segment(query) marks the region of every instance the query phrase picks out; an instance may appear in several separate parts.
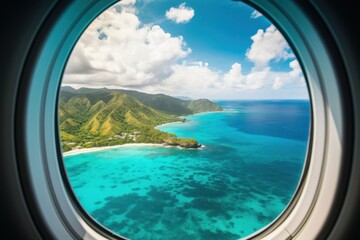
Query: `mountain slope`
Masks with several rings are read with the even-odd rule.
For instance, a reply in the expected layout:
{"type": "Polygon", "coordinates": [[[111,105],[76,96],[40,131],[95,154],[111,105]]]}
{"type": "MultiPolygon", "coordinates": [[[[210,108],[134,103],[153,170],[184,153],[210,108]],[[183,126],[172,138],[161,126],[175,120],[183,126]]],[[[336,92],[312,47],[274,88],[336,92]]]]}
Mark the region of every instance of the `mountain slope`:
{"type": "Polygon", "coordinates": [[[164,139],[171,137],[171,134],[163,133],[153,128],[161,124],[180,120],[178,118],[155,110],[143,104],[135,98],[121,92],[107,91],[108,92],[74,93],[61,95],[59,102],[59,117],[60,131],[64,150],[70,150],[76,147],[90,147],[111,145],[136,142],[141,142],[162,143],[164,139]]]}
{"type": "Polygon", "coordinates": [[[105,88],[99,89],[81,88],[77,90],[70,87],[61,88],[62,96],[65,100],[69,100],[69,98],[75,94],[82,96],[90,96],[88,98],[92,103],[102,99],[106,102],[110,100],[108,94],[111,92],[119,92],[124,93],[135,98],[145,105],[161,112],[173,115],[180,116],[188,115],[201,112],[216,111],[222,111],[221,107],[207,99],[191,100],[185,100],[178,98],[173,97],[163,94],[149,94],[132,90],[108,89],[105,88]]]}
{"type": "Polygon", "coordinates": [[[182,104],[193,113],[198,113],[212,111],[222,111],[223,109],[218,105],[214,103],[207,99],[200,99],[198,100],[194,100],[186,101],[186,102],[182,104]]]}
{"type": "Polygon", "coordinates": [[[191,110],[184,105],[184,100],[179,99],[169,96],[162,94],[148,94],[135,91],[125,90],[120,90],[127,94],[136,98],[144,104],[162,112],[169,114],[180,116],[181,115],[188,115],[193,113],[191,110]]]}
{"type": "Polygon", "coordinates": [[[164,123],[178,120],[177,118],[166,115],[148,107],[143,104],[136,99],[128,95],[118,92],[113,92],[110,94],[114,97],[106,104],[101,100],[93,105],[90,109],[89,113],[90,119],[84,124],[83,129],[91,132],[91,133],[103,136],[109,136],[132,129],[135,130],[144,127],[154,127],[157,125],[164,123]],[[100,109],[93,114],[93,109],[100,109]]]}
{"type": "Polygon", "coordinates": [[[76,148],[114,145],[119,144],[140,142],[143,143],[163,143],[170,139],[176,142],[184,141],[174,135],[156,130],[155,126],[166,123],[183,120],[175,116],[192,114],[198,112],[222,110],[219,106],[206,99],[196,100],[183,100],[160,94],[153,95],[134,91],[123,90],[97,89],[82,88],[77,90],[69,87],[61,89],[58,108],[60,131],[64,151],[76,148]]]}

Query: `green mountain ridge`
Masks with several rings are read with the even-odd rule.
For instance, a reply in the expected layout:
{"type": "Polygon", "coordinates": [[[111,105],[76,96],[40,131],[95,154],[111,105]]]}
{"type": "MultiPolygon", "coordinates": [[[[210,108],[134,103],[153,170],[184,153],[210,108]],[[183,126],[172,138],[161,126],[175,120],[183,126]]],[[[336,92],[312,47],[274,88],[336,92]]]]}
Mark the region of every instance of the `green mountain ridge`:
{"type": "Polygon", "coordinates": [[[129,90],[97,89],[82,88],[77,90],[70,87],[61,88],[58,106],[60,132],[62,143],[63,151],[67,151],[75,148],[97,147],[129,143],[161,143],[174,141],[183,142],[187,145],[195,146],[196,139],[181,139],[172,134],[166,133],[155,129],[156,125],[177,121],[185,121],[178,116],[207,111],[222,111],[221,107],[206,99],[194,100],[183,100],[175,98],[162,94],[153,95],[129,90]]]}

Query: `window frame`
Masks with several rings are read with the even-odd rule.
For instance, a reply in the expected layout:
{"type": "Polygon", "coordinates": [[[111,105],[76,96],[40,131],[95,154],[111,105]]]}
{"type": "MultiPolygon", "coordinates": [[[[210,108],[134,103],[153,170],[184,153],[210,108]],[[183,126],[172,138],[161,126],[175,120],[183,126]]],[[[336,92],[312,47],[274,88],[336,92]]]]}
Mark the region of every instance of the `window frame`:
{"type": "MultiPolygon", "coordinates": [[[[17,146],[25,155],[20,163],[22,181],[28,190],[28,202],[33,212],[47,228],[52,237],[64,239],[80,238],[87,239],[117,239],[121,237],[100,225],[81,208],[70,188],[62,160],[60,140],[58,132],[57,105],[61,77],[67,60],[80,35],[95,17],[116,1],[112,0],[101,1],[91,0],[80,0],[57,5],[41,29],[30,53],[23,75],[19,93],[22,97],[18,100],[17,121],[21,123],[18,133],[22,138],[17,140],[17,146]]],[[[345,91],[340,82],[338,68],[333,61],[334,54],[324,37],[326,33],[316,22],[317,18],[305,13],[301,6],[293,1],[280,2],[276,1],[244,0],[244,2],[263,12],[281,31],[296,54],[308,83],[310,93],[312,113],[312,127],[304,173],[292,201],[282,214],[270,224],[244,239],[287,239],[291,238],[308,239],[315,239],[324,233],[324,226],[334,218],[332,208],[338,203],[339,183],[343,181],[342,171],[344,170],[343,160],[346,148],[347,131],[345,127],[347,116],[343,107],[345,91]]]]}

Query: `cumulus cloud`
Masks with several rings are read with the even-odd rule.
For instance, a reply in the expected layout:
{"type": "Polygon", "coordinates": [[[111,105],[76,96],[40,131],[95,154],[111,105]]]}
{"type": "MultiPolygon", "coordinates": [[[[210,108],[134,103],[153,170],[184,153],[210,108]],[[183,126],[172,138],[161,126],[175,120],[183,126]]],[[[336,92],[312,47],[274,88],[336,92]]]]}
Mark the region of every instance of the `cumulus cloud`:
{"type": "MultiPolygon", "coordinates": [[[[75,87],[108,87],[136,89],[141,91],[158,92],[172,95],[184,94],[191,96],[204,96],[208,94],[217,95],[218,91],[227,92],[253,90],[264,88],[278,90],[290,83],[304,83],[304,78],[299,64],[295,59],[289,63],[290,72],[274,72],[271,68],[273,62],[295,58],[285,40],[276,28],[272,25],[264,31],[260,29],[251,38],[253,42],[247,51],[246,58],[255,65],[250,71],[245,73],[240,63],[234,62],[227,72],[216,71],[211,68],[208,63],[201,61],[185,61],[192,51],[185,41],[182,36],[174,36],[164,31],[159,25],[143,25],[135,14],[136,10],[134,6],[135,0],[123,0],[99,16],[88,28],[81,37],[74,49],[70,57],[64,73],[63,84],[75,87]]],[[[189,21],[194,15],[194,11],[182,4],[177,8],[172,8],[166,13],[167,17],[179,23],[189,21]]]]}
{"type": "Polygon", "coordinates": [[[250,18],[255,19],[260,17],[263,16],[261,13],[256,10],[254,10],[251,15],[250,18]]]}
{"type": "Polygon", "coordinates": [[[185,3],[181,3],[178,8],[171,7],[166,13],[165,15],[167,19],[171,20],[177,23],[186,23],[188,22],[194,17],[195,13],[194,9],[190,8],[191,7],[186,7],[186,5],[185,3]]]}
{"type": "Polygon", "coordinates": [[[253,40],[251,47],[247,50],[246,55],[248,59],[254,63],[256,68],[262,68],[267,66],[271,60],[281,61],[279,60],[286,60],[294,57],[293,53],[292,53],[290,48],[286,41],[280,32],[276,29],[274,25],[270,25],[266,30],[259,29],[255,35],[250,38],[253,40]]]}
{"type": "Polygon", "coordinates": [[[237,63],[234,63],[229,71],[229,72],[224,75],[224,80],[225,86],[230,87],[234,87],[236,88],[244,86],[246,81],[246,75],[245,77],[242,73],[242,68],[241,64],[237,63]]]}
{"type": "Polygon", "coordinates": [[[165,80],[163,84],[165,88],[186,93],[197,91],[207,90],[211,88],[215,88],[219,82],[221,78],[221,74],[210,69],[208,63],[204,63],[200,61],[201,62],[191,62],[189,63],[185,62],[182,64],[177,64],[172,67],[173,73],[170,77],[165,80]]]}
{"type": "Polygon", "coordinates": [[[255,65],[253,67],[248,74],[243,74],[241,64],[237,63],[234,63],[228,73],[224,74],[224,80],[225,86],[234,88],[238,90],[244,90],[265,88],[268,87],[276,90],[280,89],[289,84],[304,84],[305,82],[300,65],[299,64],[283,36],[272,24],[265,30],[259,29],[256,34],[251,37],[252,43],[246,54],[247,59],[255,65]],[[285,60],[290,60],[293,59],[289,64],[290,71],[273,71],[271,67],[273,63],[285,60]]]}
{"type": "Polygon", "coordinates": [[[234,63],[229,71],[229,72],[224,75],[224,81],[225,87],[232,88],[234,88],[238,90],[253,90],[263,88],[270,72],[270,68],[268,67],[258,71],[252,71],[246,75],[242,73],[242,68],[241,64],[237,63],[234,63]]]}
{"type": "Polygon", "coordinates": [[[243,90],[254,90],[263,88],[267,86],[275,90],[280,89],[289,84],[297,84],[304,85],[305,81],[300,65],[297,60],[293,60],[288,64],[292,71],[272,71],[270,67],[266,67],[262,69],[258,69],[254,68],[247,74],[243,73],[241,64],[235,62],[231,67],[231,68],[224,76],[224,87],[242,91],[243,90]]]}
{"type": "Polygon", "coordinates": [[[186,44],[181,36],[174,37],[167,33],[159,25],[149,26],[143,26],[137,17],[134,13],[134,9],[130,6],[126,5],[120,9],[116,7],[106,11],[97,18],[88,28],[81,37],[74,50],[68,62],[63,81],[64,84],[80,84],[98,86],[103,86],[111,82],[113,86],[131,87],[138,86],[144,86],[152,84],[157,84],[166,79],[173,73],[173,65],[177,64],[178,60],[184,58],[191,53],[191,49],[186,46],[186,44]],[[107,35],[106,40],[99,37],[103,34],[107,35]]]}
{"type": "Polygon", "coordinates": [[[272,88],[276,90],[277,90],[283,87],[288,84],[292,83],[301,84],[305,84],[305,79],[302,72],[299,62],[296,60],[294,60],[289,63],[289,66],[292,70],[288,72],[274,72],[273,74],[274,82],[272,88]]]}
{"type": "Polygon", "coordinates": [[[184,60],[191,52],[182,36],[172,36],[157,25],[150,26],[141,24],[132,5],[134,1],[128,1],[109,9],[99,16],[88,28],[81,37],[69,59],[63,79],[63,84],[78,87],[84,86],[97,87],[117,87],[159,92],[170,94],[175,94],[179,91],[186,93],[198,92],[216,86],[221,79],[221,74],[210,69],[208,63],[200,61],[194,62],[188,62],[184,60]]]}
{"type": "Polygon", "coordinates": [[[248,74],[244,74],[240,63],[234,63],[229,71],[224,76],[224,87],[231,88],[238,90],[251,90],[260,89],[266,87],[278,90],[291,83],[303,83],[305,82],[300,65],[297,60],[294,60],[289,63],[290,71],[273,71],[271,68],[271,61],[278,61],[291,59],[295,58],[292,52],[286,41],[278,30],[272,25],[265,30],[259,29],[256,34],[251,37],[252,43],[246,54],[247,59],[255,65],[248,74]]]}
{"type": "Polygon", "coordinates": [[[279,77],[280,76],[277,76],[274,81],[273,88],[274,89],[276,90],[282,88],[284,84],[284,80],[279,77]]]}
{"type": "Polygon", "coordinates": [[[304,81],[303,75],[299,62],[296,60],[294,60],[290,62],[289,65],[292,70],[289,74],[291,77],[295,78],[300,77],[299,81],[304,81]]]}

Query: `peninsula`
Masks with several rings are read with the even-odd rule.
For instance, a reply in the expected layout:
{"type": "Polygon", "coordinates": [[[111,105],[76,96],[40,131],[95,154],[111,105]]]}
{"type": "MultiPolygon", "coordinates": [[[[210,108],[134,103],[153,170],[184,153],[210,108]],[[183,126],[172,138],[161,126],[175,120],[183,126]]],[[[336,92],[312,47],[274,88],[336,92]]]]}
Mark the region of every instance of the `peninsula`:
{"type": "Polygon", "coordinates": [[[173,134],[164,132],[155,128],[159,125],[174,122],[182,122],[186,121],[184,117],[179,117],[197,113],[215,111],[222,111],[221,107],[207,99],[189,100],[184,100],[163,94],[149,94],[136,91],[103,88],[99,89],[62,87],[59,99],[58,110],[62,148],[64,152],[78,149],[120,145],[130,143],[150,143],[163,144],[169,146],[177,146],[185,148],[197,148],[201,146],[195,138],[180,138],[173,134]]]}

